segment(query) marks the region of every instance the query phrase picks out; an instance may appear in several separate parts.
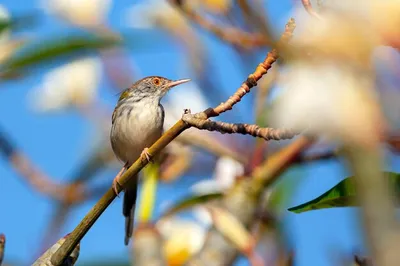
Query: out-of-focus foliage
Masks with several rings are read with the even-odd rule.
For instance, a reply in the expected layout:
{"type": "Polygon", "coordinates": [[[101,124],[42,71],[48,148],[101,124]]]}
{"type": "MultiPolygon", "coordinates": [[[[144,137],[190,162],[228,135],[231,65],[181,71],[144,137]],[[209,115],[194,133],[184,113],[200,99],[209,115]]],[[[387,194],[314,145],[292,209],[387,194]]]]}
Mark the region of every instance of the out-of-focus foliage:
{"type": "Polygon", "coordinates": [[[82,53],[94,52],[94,49],[99,49],[112,47],[120,43],[120,39],[114,37],[116,36],[108,35],[101,36],[90,34],[67,34],[69,35],[59,36],[52,38],[43,39],[27,43],[20,48],[20,50],[16,51],[14,56],[3,62],[0,68],[0,72],[20,72],[29,67],[32,67],[42,63],[46,63],[50,60],[54,60],[58,57],[76,55],[82,56],[82,53]]]}

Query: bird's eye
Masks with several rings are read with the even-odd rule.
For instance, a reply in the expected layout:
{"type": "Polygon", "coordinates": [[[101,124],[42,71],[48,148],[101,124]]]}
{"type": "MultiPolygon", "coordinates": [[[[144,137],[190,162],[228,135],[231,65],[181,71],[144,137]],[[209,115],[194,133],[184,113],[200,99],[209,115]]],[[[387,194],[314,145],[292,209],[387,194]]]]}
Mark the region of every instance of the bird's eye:
{"type": "Polygon", "coordinates": [[[153,84],[157,86],[159,86],[161,82],[159,78],[154,78],[153,80],[153,84]]]}

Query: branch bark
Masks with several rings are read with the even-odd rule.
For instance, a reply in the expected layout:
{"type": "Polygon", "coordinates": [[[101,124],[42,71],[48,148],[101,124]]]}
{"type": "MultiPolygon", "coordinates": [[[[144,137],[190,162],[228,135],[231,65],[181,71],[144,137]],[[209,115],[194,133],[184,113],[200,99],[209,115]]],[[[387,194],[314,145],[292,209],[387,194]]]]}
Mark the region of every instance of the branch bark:
{"type": "Polygon", "coordinates": [[[280,140],[291,139],[300,133],[298,133],[288,129],[280,129],[266,128],[262,128],[256,125],[247,124],[239,123],[228,123],[216,121],[212,121],[207,119],[201,119],[197,118],[190,114],[183,114],[182,120],[191,126],[203,130],[213,131],[217,131],[223,134],[227,133],[230,134],[237,133],[245,135],[250,135],[256,137],[262,138],[266,140],[280,140]]]}

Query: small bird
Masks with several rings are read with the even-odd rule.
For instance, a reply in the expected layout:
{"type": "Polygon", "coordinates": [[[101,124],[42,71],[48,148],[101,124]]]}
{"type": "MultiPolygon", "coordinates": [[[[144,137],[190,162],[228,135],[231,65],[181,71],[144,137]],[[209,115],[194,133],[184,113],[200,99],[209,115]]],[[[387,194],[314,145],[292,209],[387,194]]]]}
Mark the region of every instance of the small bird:
{"type": "MultiPolygon", "coordinates": [[[[160,76],[149,76],[138,81],[129,88],[122,92],[117,104],[112,115],[112,125],[110,135],[111,146],[116,157],[124,163],[124,165],[113,181],[113,188],[118,196],[117,183],[122,174],[139,158],[150,161],[152,155],[148,153],[148,148],[162,135],[164,120],[164,109],[160,102],[164,95],[173,87],[190,81],[190,79],[182,79],[174,81],[160,76]]],[[[123,214],[125,217],[125,244],[127,246],[132,235],[135,206],[137,194],[138,178],[139,177],[135,176],[124,191],[123,206],[123,214]]]]}

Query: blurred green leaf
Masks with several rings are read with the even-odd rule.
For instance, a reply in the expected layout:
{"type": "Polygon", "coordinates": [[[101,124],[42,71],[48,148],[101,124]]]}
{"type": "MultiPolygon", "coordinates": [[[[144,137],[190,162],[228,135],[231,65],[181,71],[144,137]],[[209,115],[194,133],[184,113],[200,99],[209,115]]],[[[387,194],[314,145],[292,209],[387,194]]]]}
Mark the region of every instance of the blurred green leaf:
{"type": "Polygon", "coordinates": [[[4,62],[0,67],[0,72],[12,72],[31,67],[50,61],[62,56],[69,56],[81,53],[86,53],[95,51],[99,49],[111,47],[121,43],[122,41],[111,35],[100,35],[86,34],[88,35],[79,34],[71,35],[61,37],[59,36],[46,39],[40,39],[36,41],[28,42],[24,45],[10,58],[4,62]]]}
{"type": "Polygon", "coordinates": [[[221,198],[223,194],[218,192],[216,193],[204,194],[198,195],[194,195],[190,197],[184,199],[176,203],[175,205],[165,212],[163,216],[168,216],[191,208],[197,205],[209,202],[210,201],[215,200],[221,198]]]}
{"type": "Polygon", "coordinates": [[[8,29],[15,30],[21,29],[27,27],[31,27],[35,24],[37,20],[37,16],[36,15],[28,14],[29,15],[24,15],[12,17],[11,19],[0,19],[0,33],[8,29]]]}
{"type": "MultiPolygon", "coordinates": [[[[300,213],[308,211],[328,208],[345,207],[352,207],[358,206],[356,202],[356,191],[353,177],[348,177],[340,182],[329,190],[318,197],[312,200],[305,203],[288,209],[290,211],[296,213],[300,213]]],[[[395,189],[396,193],[400,193],[400,174],[396,173],[389,172],[385,172],[385,177],[389,178],[390,186],[395,189]]]]}

